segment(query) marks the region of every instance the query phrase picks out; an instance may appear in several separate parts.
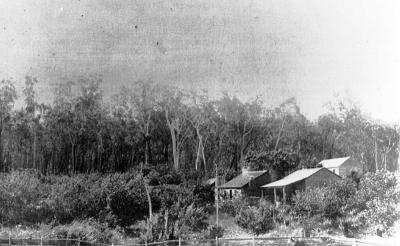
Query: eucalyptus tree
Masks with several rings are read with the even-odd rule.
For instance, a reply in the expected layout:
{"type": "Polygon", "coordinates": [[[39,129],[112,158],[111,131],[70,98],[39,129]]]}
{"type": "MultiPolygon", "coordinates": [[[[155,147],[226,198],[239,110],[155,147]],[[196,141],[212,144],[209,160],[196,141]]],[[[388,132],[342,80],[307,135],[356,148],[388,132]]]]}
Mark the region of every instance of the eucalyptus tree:
{"type": "Polygon", "coordinates": [[[192,92],[190,96],[191,100],[189,111],[189,115],[188,119],[194,129],[196,133],[197,139],[197,143],[195,165],[195,169],[199,171],[200,162],[202,161],[205,174],[207,174],[207,168],[205,152],[205,145],[207,140],[211,133],[212,116],[215,111],[214,104],[210,100],[207,95],[198,93],[192,92]]]}
{"type": "Polygon", "coordinates": [[[3,141],[4,143],[3,136],[3,132],[10,120],[11,115],[14,104],[16,99],[17,99],[17,95],[16,90],[11,80],[2,80],[0,83],[0,166],[1,170],[5,171],[6,169],[6,164],[4,163],[3,148],[4,150],[3,141]]]}
{"type": "Polygon", "coordinates": [[[245,154],[252,142],[256,139],[255,132],[255,128],[259,126],[261,122],[262,104],[258,98],[244,103],[240,101],[237,97],[231,97],[225,93],[224,95],[217,103],[217,110],[221,118],[225,125],[225,134],[228,138],[232,151],[233,156],[231,166],[234,170],[238,170],[238,165],[244,162],[245,154]]]}
{"type": "Polygon", "coordinates": [[[180,169],[180,160],[181,150],[190,133],[190,129],[188,119],[189,115],[189,111],[188,106],[184,103],[187,103],[187,96],[184,91],[174,87],[164,87],[161,92],[158,101],[159,108],[163,111],[165,115],[165,119],[170,132],[171,138],[172,150],[174,167],[175,171],[180,169]]]}

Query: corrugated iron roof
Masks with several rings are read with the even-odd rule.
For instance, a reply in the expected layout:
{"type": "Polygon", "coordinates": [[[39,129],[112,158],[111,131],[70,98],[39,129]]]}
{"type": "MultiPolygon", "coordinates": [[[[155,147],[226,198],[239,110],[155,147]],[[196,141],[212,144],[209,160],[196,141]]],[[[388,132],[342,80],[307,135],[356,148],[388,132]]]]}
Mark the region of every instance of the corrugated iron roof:
{"type": "Polygon", "coordinates": [[[326,168],[336,168],[340,166],[350,158],[350,156],[347,157],[339,158],[338,158],[322,160],[319,164],[326,168]]]}
{"type": "Polygon", "coordinates": [[[224,184],[219,187],[223,189],[236,188],[236,189],[244,187],[251,179],[255,179],[262,175],[266,173],[268,171],[249,171],[245,173],[243,173],[224,184]]]}
{"type": "Polygon", "coordinates": [[[323,168],[313,168],[311,169],[303,169],[296,171],[280,180],[273,182],[263,186],[261,187],[266,188],[281,187],[286,186],[305,179],[311,176],[322,169],[325,169],[323,168]]]}

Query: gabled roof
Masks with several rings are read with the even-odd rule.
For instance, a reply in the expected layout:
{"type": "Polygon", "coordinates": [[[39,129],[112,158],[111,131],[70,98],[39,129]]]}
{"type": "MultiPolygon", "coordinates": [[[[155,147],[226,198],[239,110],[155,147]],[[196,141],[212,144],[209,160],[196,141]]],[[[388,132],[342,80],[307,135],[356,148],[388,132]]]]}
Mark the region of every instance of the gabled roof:
{"type": "Polygon", "coordinates": [[[248,184],[251,179],[255,179],[266,173],[268,171],[249,171],[245,173],[243,173],[224,184],[219,187],[219,188],[226,189],[232,188],[234,189],[238,189],[243,187],[247,184],[248,184]]]}
{"type": "Polygon", "coordinates": [[[340,166],[350,158],[349,155],[348,157],[338,158],[322,160],[319,164],[326,168],[336,168],[340,166]]]}
{"type": "Polygon", "coordinates": [[[266,188],[281,187],[286,186],[305,179],[311,176],[324,168],[312,168],[310,169],[302,169],[294,172],[280,180],[273,182],[263,186],[261,187],[266,188]]]}

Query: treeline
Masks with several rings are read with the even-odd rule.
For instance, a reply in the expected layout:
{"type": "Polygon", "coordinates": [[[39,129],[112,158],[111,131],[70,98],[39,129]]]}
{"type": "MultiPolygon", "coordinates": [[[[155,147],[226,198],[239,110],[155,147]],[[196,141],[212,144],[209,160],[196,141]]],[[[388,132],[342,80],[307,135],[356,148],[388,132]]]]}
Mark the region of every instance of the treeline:
{"type": "Polygon", "coordinates": [[[301,167],[312,167],[322,159],[346,156],[351,156],[363,164],[364,171],[375,171],[379,169],[397,170],[399,133],[395,127],[374,122],[365,117],[359,109],[339,102],[327,113],[321,116],[315,121],[308,120],[303,114],[293,98],[287,100],[275,108],[267,108],[259,98],[243,102],[236,97],[225,94],[220,99],[212,99],[204,92],[190,92],[171,86],[151,82],[136,81],[128,87],[122,87],[119,93],[105,99],[100,88],[101,80],[89,78],[66,83],[61,83],[54,87],[52,103],[47,104],[39,103],[35,92],[36,78],[27,76],[22,94],[18,95],[13,81],[3,80],[0,85],[0,171],[7,172],[12,170],[29,168],[38,170],[44,174],[64,174],[102,172],[122,172],[137,167],[162,164],[169,164],[174,170],[203,172],[205,176],[213,176],[216,165],[227,176],[235,175],[241,165],[248,163],[265,166],[265,162],[273,168],[295,169],[301,167]],[[13,106],[18,98],[24,99],[24,107],[18,109],[13,106]]]}

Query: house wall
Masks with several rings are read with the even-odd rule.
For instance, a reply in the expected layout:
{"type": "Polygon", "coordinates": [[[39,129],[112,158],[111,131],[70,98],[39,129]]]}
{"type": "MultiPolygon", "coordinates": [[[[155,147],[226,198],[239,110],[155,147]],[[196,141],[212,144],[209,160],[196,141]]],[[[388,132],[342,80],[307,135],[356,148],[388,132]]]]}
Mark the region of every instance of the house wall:
{"type": "Polygon", "coordinates": [[[241,189],[220,189],[219,191],[219,195],[220,199],[233,199],[241,197],[243,193],[241,189]]]}
{"type": "Polygon", "coordinates": [[[326,169],[321,169],[321,170],[317,172],[305,180],[305,187],[303,188],[308,188],[319,187],[330,183],[340,179],[341,178],[330,171],[326,169]]]}
{"type": "Polygon", "coordinates": [[[260,187],[272,181],[268,172],[267,172],[262,175],[254,179],[245,186],[243,188],[243,193],[247,196],[252,196],[261,197],[262,193],[262,188],[260,187]]]}
{"type": "Polygon", "coordinates": [[[363,172],[361,163],[351,158],[349,159],[339,167],[339,171],[338,175],[339,175],[342,177],[346,177],[351,175],[352,173],[353,172],[359,174],[357,175],[361,175],[363,172]]]}

